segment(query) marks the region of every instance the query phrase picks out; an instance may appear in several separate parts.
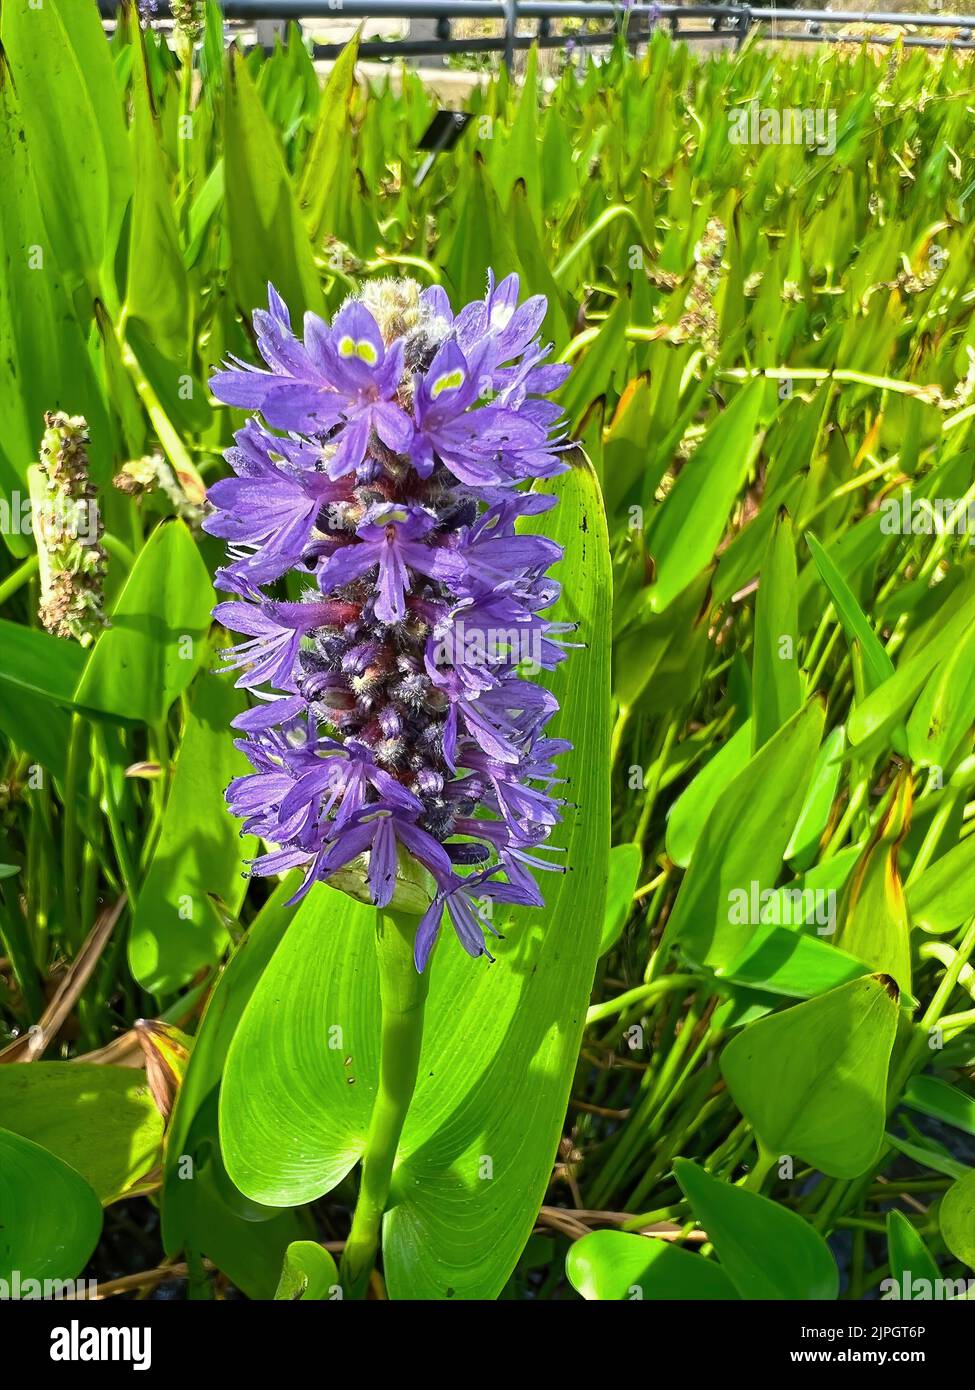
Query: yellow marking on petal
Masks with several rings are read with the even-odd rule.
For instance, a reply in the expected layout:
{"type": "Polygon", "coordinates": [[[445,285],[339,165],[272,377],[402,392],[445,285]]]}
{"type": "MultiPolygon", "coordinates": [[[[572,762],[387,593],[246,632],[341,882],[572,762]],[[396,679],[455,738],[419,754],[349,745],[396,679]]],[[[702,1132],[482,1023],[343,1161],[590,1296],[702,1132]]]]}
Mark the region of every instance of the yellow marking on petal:
{"type": "Polygon", "coordinates": [[[443,391],[460,388],[465,382],[465,374],[461,368],[457,368],[438,377],[431,391],[431,398],[436,400],[443,391]]]}
{"type": "Polygon", "coordinates": [[[355,340],[349,335],[345,335],[339,341],[338,347],[339,355],[346,358],[354,356],[371,366],[377,365],[378,355],[375,347],[368,339],[355,340]]]}

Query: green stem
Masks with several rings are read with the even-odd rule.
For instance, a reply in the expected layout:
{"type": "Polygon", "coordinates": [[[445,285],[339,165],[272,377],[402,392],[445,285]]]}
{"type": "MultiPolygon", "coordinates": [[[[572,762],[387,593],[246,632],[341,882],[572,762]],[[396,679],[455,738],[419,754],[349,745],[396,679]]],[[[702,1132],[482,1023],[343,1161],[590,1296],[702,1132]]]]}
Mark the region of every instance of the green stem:
{"type": "Polygon", "coordinates": [[[910,888],[925,871],[933,858],[942,835],[959,801],[964,795],[964,788],[960,786],[953,787],[949,784],[948,794],[944,796],[933,816],[905,883],[905,888],[910,888]]]}
{"type": "Polygon", "coordinates": [[[39,566],[38,554],[34,553],[0,583],[0,607],[4,604],[25,584],[30,580],[37,571],[39,566]]]}
{"type": "Polygon", "coordinates": [[[137,900],[137,877],[122,824],[112,782],[112,767],[106,738],[102,729],[95,723],[93,732],[102,765],[102,788],[105,815],[109,828],[109,835],[128,898],[130,909],[134,912],[137,900]]]}
{"type": "MultiPolygon", "coordinates": [[[[110,557],[120,562],[127,571],[131,570],[135,560],[135,555],[132,549],[114,535],[106,531],[102,536],[101,542],[110,557]]],[[[135,515],[135,507],[130,509],[135,515]]]]}
{"type": "Polygon", "coordinates": [[[71,717],[63,800],[62,857],[64,884],[64,914],[66,934],[73,951],[78,951],[83,941],[83,927],[79,903],[79,890],[77,820],[77,804],[79,792],[79,775],[84,729],[80,715],[76,711],[71,717]]]}
{"type": "Polygon", "coordinates": [[[677,720],[668,723],[659,754],[652,765],[644,793],[644,799],[634,840],[642,848],[652,816],[660,786],[679,728],[677,720]]]}
{"type": "Polygon", "coordinates": [[[125,338],[124,325],[116,327],[116,336],[122,360],[153,426],[160,444],[188,500],[192,503],[202,503],[206,496],[206,487],[179,433],[170,420],[159,398],[147,377],[135,353],[125,338]]]}
{"type": "Polygon", "coordinates": [[[553,279],[558,281],[588,246],[606,226],[619,217],[627,217],[632,221],[642,240],[642,229],[638,219],[629,205],[620,203],[611,206],[603,211],[600,215],[567,252],[552,270],[553,279]]]}
{"type": "Polygon", "coordinates": [[[413,963],[413,948],[418,918],[403,913],[379,912],[376,939],[382,1013],[379,1086],[373,1108],[362,1165],[361,1183],[350,1234],[342,1257],[340,1277],[347,1296],[358,1300],[364,1296],[378,1251],[382,1218],[387,1205],[396,1151],[416,1083],[422,1038],[424,1008],[428,986],[428,973],[418,974],[413,963]]]}
{"type": "Polygon", "coordinates": [[[187,209],[187,201],[186,196],[189,185],[189,137],[186,131],[186,124],[191,117],[193,70],[193,44],[184,33],[178,31],[176,37],[176,49],[180,64],[178,123],[178,167],[181,213],[185,220],[187,209]]]}
{"type": "Polygon", "coordinates": [[[760,1139],[756,1140],[757,1146],[757,1159],[746,1177],[739,1185],[745,1189],[757,1193],[761,1193],[766,1177],[777,1161],[776,1153],[765,1148],[760,1139]]]}
{"type": "Polygon", "coordinates": [[[673,990],[690,989],[699,983],[699,977],[688,974],[674,974],[664,976],[653,982],[633,988],[611,999],[592,1006],[588,1009],[586,1021],[587,1026],[603,1020],[628,1009],[633,1005],[647,1002],[658,994],[673,990]]]}
{"type": "Polygon", "coordinates": [[[9,959],[15,978],[20,987],[29,1022],[34,1022],[40,1018],[45,1002],[31,942],[27,923],[20,912],[19,905],[14,901],[8,906],[0,896],[0,947],[9,959]]]}
{"type": "Polygon", "coordinates": [[[623,736],[628,722],[630,711],[630,706],[620,705],[612,732],[610,754],[610,764],[611,768],[615,766],[618,757],[623,736]]]}

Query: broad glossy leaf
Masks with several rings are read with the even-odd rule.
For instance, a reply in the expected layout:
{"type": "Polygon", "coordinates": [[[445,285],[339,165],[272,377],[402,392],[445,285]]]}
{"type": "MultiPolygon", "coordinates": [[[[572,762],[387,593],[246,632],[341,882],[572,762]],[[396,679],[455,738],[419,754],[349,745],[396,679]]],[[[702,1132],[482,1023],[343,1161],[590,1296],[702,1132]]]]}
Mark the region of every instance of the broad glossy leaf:
{"type": "Polygon", "coordinates": [[[707,575],[702,575],[662,613],[653,613],[649,600],[651,591],[643,591],[640,604],[632,620],[614,645],[614,694],[623,706],[632,706],[639,701],[641,711],[673,714],[698,687],[708,647],[708,626],[707,575]]]}
{"type": "Polygon", "coordinates": [[[539,240],[536,224],[532,218],[529,196],[524,181],[519,179],[514,184],[508,206],[508,214],[511,219],[514,238],[523,275],[523,293],[541,293],[546,296],[548,307],[541,329],[543,341],[552,341],[556,355],[563,350],[570,337],[570,328],[562,304],[559,290],[551,274],[550,264],[539,240]]]}
{"type": "Polygon", "coordinates": [[[266,1209],[248,1200],[232,1185],[224,1167],[218,1141],[217,1098],[227,1050],[243,1009],[293,914],[285,905],[301,879],[294,874],[282,882],[257,917],[221,975],[207,1003],[170,1120],[165,1146],[162,1203],[162,1231],[165,1249],[172,1258],[187,1248],[210,1258],[248,1297],[272,1298],[284,1251],[301,1233],[295,1212],[266,1209]]]}
{"type": "Polygon", "coordinates": [[[732,1283],[716,1262],[662,1240],[618,1231],[599,1230],[574,1241],[566,1256],[566,1274],[571,1284],[582,1297],[591,1301],[646,1300],[737,1300],[738,1296],[732,1283]]]}
{"type": "MultiPolygon", "coordinates": [[[[284,935],[294,911],[285,905],[300,883],[300,875],[294,873],[281,882],[253,922],[221,974],[207,1002],[170,1119],[165,1146],[162,1215],[163,1241],[168,1254],[175,1255],[190,1235],[207,1251],[207,1230],[214,1211],[213,1204],[194,1215],[195,1189],[181,1174],[181,1166],[196,1117],[218,1090],[229,1046],[245,1008],[263,972],[284,935]]],[[[209,1140],[217,1139],[215,1129],[209,1140]]]]}
{"type": "Polygon", "coordinates": [[[322,310],[321,288],[314,262],[311,241],[283,160],[279,140],[258,97],[241,52],[235,47],[228,56],[229,76],[225,91],[225,176],[227,225],[230,239],[232,282],[238,307],[245,315],[265,304],[268,280],[276,287],[299,325],[305,309],[322,310]]]}
{"type": "Polygon", "coordinates": [[[230,721],[246,707],[246,699],[225,679],[203,672],[194,686],[192,702],[176,762],[161,830],[140,894],[129,936],[128,955],[131,972],[144,988],[158,995],[173,993],[202,967],[215,962],[228,943],[227,933],[206,900],[215,895],[235,913],[246,891],[243,863],[254,854],[257,842],[253,837],[242,837],[226,806],[224,792],[231,779],[251,769],[245,757],[235,747],[230,721]]]}
{"type": "Polygon", "coordinates": [[[975,596],[962,604],[952,617],[916,651],[902,660],[893,674],[853,710],[847,726],[851,742],[857,746],[871,738],[878,739],[895,725],[906,713],[938,667],[948,659],[969,634],[975,621],[975,596]]]}
{"type": "Polygon", "coordinates": [[[318,1243],[311,1241],[297,1241],[288,1245],[278,1286],[274,1296],[276,1300],[295,1301],[318,1301],[334,1298],[340,1288],[336,1264],[331,1254],[318,1243]]]}
{"type": "Polygon", "coordinates": [[[16,747],[27,753],[33,762],[48,770],[62,784],[66,770],[67,752],[70,736],[70,718],[65,710],[7,682],[0,675],[0,728],[16,747]]]}
{"type": "Polygon", "coordinates": [[[706,435],[686,464],[662,506],[648,538],[648,548],[655,567],[655,581],[651,592],[654,609],[663,611],[711,561],[736,498],[760,446],[759,417],[766,383],[758,380],[742,390],[725,412],[712,423],[706,435]]]}
{"type": "Polygon", "coordinates": [[[9,1283],[16,1270],[22,1284],[25,1279],[74,1279],[83,1269],[95,1247],[102,1229],[102,1210],[95,1192],[73,1168],[39,1145],[5,1129],[0,1129],[0,1278],[9,1283]]]}
{"type": "Polygon", "coordinates": [[[680,867],[687,867],[706,822],[727,789],[747,764],[751,755],[752,731],[751,721],[745,721],[718,750],[693,779],[671,808],[668,818],[666,836],[667,853],[671,860],[680,867]]]}
{"type": "Polygon", "coordinates": [[[462,304],[483,296],[485,289],[485,266],[493,267],[498,278],[518,269],[517,255],[511,241],[509,229],[494,188],[486,174],[482,157],[478,151],[474,156],[470,172],[467,176],[455,231],[448,250],[443,253],[441,262],[445,283],[456,303],[462,304]]]}
{"type": "Polygon", "coordinates": [[[971,885],[975,878],[975,835],[970,835],[927,868],[907,890],[907,904],[913,922],[927,931],[940,934],[954,930],[973,915],[973,906],[971,885]]]}
{"type": "Polygon", "coordinates": [[[817,755],[812,778],[795,828],[784,855],[796,869],[803,869],[813,863],[817,856],[824,833],[828,825],[843,769],[842,756],[845,746],[845,727],[841,724],[828,733],[817,755]]]}
{"type": "Polygon", "coordinates": [[[271,1299],[274,1294],[287,1245],[298,1239],[305,1229],[294,1210],[276,1210],[245,1200],[230,1181],[221,1158],[217,1130],[218,1097],[213,1090],[193,1116],[185,1141],[186,1154],[176,1168],[176,1177],[185,1190],[178,1215],[185,1224],[178,1246],[206,1255],[248,1298],[271,1299]]]}
{"type": "Polygon", "coordinates": [[[74,696],[77,705],[122,720],[155,724],[161,720],[176,697],[188,687],[205,653],[205,640],[214,599],[210,576],[185,523],[175,520],[157,526],[142,549],[111,614],[111,626],[102,633],[88,657],[74,696]]]}
{"type": "Polygon", "coordinates": [[[171,360],[174,374],[186,370],[186,351],[189,326],[189,299],[186,273],[173,207],[173,196],[158,124],[147,85],[142,44],[138,42],[134,58],[132,91],[133,113],[132,144],[138,173],[133,201],[126,296],[128,319],[137,321],[162,353],[171,360]]]}
{"type": "Polygon", "coordinates": [[[578,433],[578,427],[595,401],[606,396],[616,373],[623,368],[626,358],[625,332],[630,316],[630,303],[627,295],[621,295],[617,303],[599,327],[596,336],[582,357],[576,359],[572,373],[561,390],[560,397],[573,434],[578,433]]]}
{"type": "Polygon", "coordinates": [[[514,118],[506,137],[495,141],[489,166],[501,205],[507,205],[515,182],[521,180],[526,189],[528,204],[535,226],[543,226],[541,156],[538,135],[539,104],[538,83],[538,49],[533,45],[528,54],[514,118]]]}
{"type": "Polygon", "coordinates": [[[689,1160],[679,1159],[674,1164],[675,1175],[701,1225],[715,1249],[723,1269],[742,1298],[785,1300],[836,1299],[839,1289],[839,1273],[834,1259],[824,1240],[800,1216],[772,1200],[715,1178],[689,1160]]]}
{"type": "Polygon", "coordinates": [[[912,802],[912,784],[909,771],[905,769],[892,787],[885,807],[869,840],[846,885],[840,907],[835,944],[865,962],[870,969],[892,976],[903,995],[910,995],[912,985],[910,939],[911,924],[899,868],[899,848],[909,828],[912,802]]]}
{"type": "Polygon", "coordinates": [[[813,700],[777,732],[752,758],[716,802],[699,837],[666,929],[665,940],[699,963],[715,966],[725,965],[744,948],[756,923],[750,923],[736,908],[741,901],[751,902],[754,884],[760,892],[773,886],[779,874],[784,853],[801,807],[821,735],[824,713],[821,703],[813,700]]]}
{"type": "Polygon", "coordinates": [[[379,1019],[378,978],[374,947],[375,911],[332,888],[321,886],[311,891],[296,912],[251,997],[229,1049],[220,1097],[220,1139],[229,1177],[250,1199],[277,1207],[308,1202],[332,1189],[353,1167],[362,1153],[378,1077],[379,1019]]]}
{"type": "Polygon", "coordinates": [[[916,1075],[909,1080],[902,1099],[902,1104],[971,1135],[975,1136],[975,1098],[937,1077],[922,1075],[916,1075]]]}
{"type": "MultiPolygon", "coordinates": [[[[78,644],[23,625],[0,619],[0,692],[6,683],[29,695],[66,706],[72,705],[75,688],[85,665],[85,654],[78,644]]],[[[46,717],[41,705],[38,709],[38,718],[46,717]]]]}
{"type": "Polygon", "coordinates": [[[896,990],[885,977],[867,976],[756,1022],[734,1037],[721,1055],[721,1069],[735,1102],[770,1153],[797,1156],[835,1178],[854,1178],[866,1171],[877,1158],[883,1140],[888,1066],[897,1026],[898,1010],[896,990]]]}
{"type": "Polygon", "coordinates": [[[637,887],[643,855],[640,845],[629,843],[612,846],[609,854],[606,905],[600,947],[600,955],[605,954],[619,939],[633,905],[633,895],[637,887]]]}
{"type": "Polygon", "coordinates": [[[793,998],[811,998],[864,975],[867,969],[865,963],[819,937],[786,926],[764,925],[756,928],[751,939],[738,957],[715,971],[717,977],[730,983],[793,998]]]}
{"type": "Polygon", "coordinates": [[[346,194],[338,177],[343,145],[350,140],[352,125],[351,110],[359,42],[358,31],[345,47],[333,66],[321,95],[321,103],[315,128],[304,163],[298,188],[298,202],[313,243],[320,244],[323,235],[330,231],[330,210],[346,194]]]}
{"type": "Polygon", "coordinates": [[[0,441],[0,501],[21,524],[0,526],[0,536],[13,555],[26,556],[35,546],[25,518],[27,468],[36,461],[44,414],[55,402],[70,413],[84,415],[90,425],[92,477],[97,481],[106,481],[111,459],[111,432],[99,384],[95,380],[82,329],[72,314],[69,293],[44,234],[41,211],[33,181],[20,105],[13,81],[0,82],[0,185],[5,193],[0,202],[0,251],[5,269],[0,281],[0,356],[5,368],[0,374],[0,410],[5,424],[0,441]]]}
{"type": "Polygon", "coordinates": [[[35,1062],[28,1065],[0,1065],[0,1127],[42,1146],[77,1172],[89,1184],[104,1205],[115,1200],[156,1164],[164,1125],[141,1069],[80,1063],[35,1062]]]}
{"type": "Polygon", "coordinates": [[[813,534],[809,533],[805,537],[820,576],[832,601],[849,645],[857,644],[862,652],[867,694],[877,688],[893,675],[894,667],[890,657],[874,631],[842,573],[830,556],[813,534]]]}
{"type": "Polygon", "coordinates": [[[90,295],[102,294],[114,301],[114,284],[109,266],[117,247],[123,214],[132,187],[132,170],[119,93],[97,8],[71,0],[45,0],[44,5],[4,5],[0,37],[9,59],[22,104],[32,171],[54,257],[75,286],[85,281],[90,295]]]}
{"type": "Polygon", "coordinates": [[[791,518],[783,508],[776,518],[763,562],[755,609],[755,652],[753,660],[753,742],[756,751],[798,711],[802,703],[802,687],[798,664],[798,618],[795,543],[791,518]]]}
{"type": "Polygon", "coordinates": [[[932,671],[914,707],[907,725],[908,749],[912,759],[921,766],[945,767],[975,719],[975,624],[950,648],[946,648],[944,660],[932,671]]]}
{"type": "MultiPolygon", "coordinates": [[[[904,1214],[893,1209],[887,1215],[887,1232],[888,1254],[891,1278],[895,1280],[898,1287],[898,1297],[929,1299],[933,1296],[934,1282],[940,1278],[938,1267],[918,1232],[904,1214]],[[927,1281],[922,1283],[915,1293],[915,1281],[927,1281]]],[[[886,1281],[881,1282],[881,1292],[886,1281]]]]}
{"type": "Polygon", "coordinates": [[[606,435],[604,447],[605,463],[603,489],[611,525],[615,527],[627,499],[637,500],[642,497],[641,485],[648,460],[647,419],[651,406],[651,386],[648,376],[640,375],[629,382],[623,391],[606,435]]]}
{"type": "Polygon", "coordinates": [[[957,1179],[945,1195],[939,1209],[939,1221],[942,1236],[949,1250],[962,1262],[975,1271],[975,1169],[969,1169],[964,1176],[957,1179]]]}

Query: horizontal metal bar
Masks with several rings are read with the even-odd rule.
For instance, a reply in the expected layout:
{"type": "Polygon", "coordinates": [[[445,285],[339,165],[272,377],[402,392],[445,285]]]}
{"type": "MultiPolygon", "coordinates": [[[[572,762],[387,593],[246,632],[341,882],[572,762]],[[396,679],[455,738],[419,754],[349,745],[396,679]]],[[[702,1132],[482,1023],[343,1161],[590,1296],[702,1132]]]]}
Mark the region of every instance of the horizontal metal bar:
{"type": "MultiPolygon", "coordinates": [[[[506,45],[505,35],[491,37],[451,40],[364,40],[359,47],[359,56],[363,58],[447,56],[454,54],[504,52],[506,45]]],[[[610,46],[617,40],[618,35],[614,30],[603,33],[554,36],[514,35],[513,47],[518,50],[526,50],[534,44],[542,48],[564,47],[569,38],[578,47],[610,46]]],[[[315,44],[312,51],[314,59],[327,61],[337,59],[345,44],[315,44]]]]}
{"type": "Polygon", "coordinates": [[[838,44],[863,43],[890,46],[901,40],[905,47],[918,47],[932,49],[956,48],[962,50],[975,49],[975,40],[958,38],[950,39],[910,35],[898,36],[878,36],[870,34],[852,35],[828,34],[792,33],[781,36],[785,42],[822,42],[838,44]]]}
{"type": "MultiPolygon", "coordinates": [[[[625,15],[664,20],[679,19],[747,18],[751,24],[788,23],[814,23],[834,25],[861,24],[968,28],[975,25],[975,15],[954,15],[851,11],[814,10],[725,4],[709,5],[652,5],[643,1],[630,5],[602,0],[525,0],[518,4],[518,18],[527,20],[549,18],[617,19],[625,15]]],[[[505,0],[221,0],[225,17],[231,20],[278,19],[436,18],[440,17],[506,19],[505,0]]],[[[118,8],[114,0],[99,0],[100,11],[111,18],[118,8]]],[[[168,11],[168,0],[160,0],[160,12],[168,11]]]]}
{"type": "MultiPolygon", "coordinates": [[[[752,23],[767,24],[777,22],[822,23],[842,25],[853,24],[886,24],[898,26],[969,27],[975,24],[975,15],[927,15],[902,13],[797,9],[760,5],[752,6],[690,5],[686,6],[661,6],[661,14],[677,13],[683,18],[703,18],[740,15],[745,8],[752,23]]],[[[629,12],[636,13],[651,7],[636,3],[629,12]]]]}
{"type": "MultiPolygon", "coordinates": [[[[454,54],[503,52],[505,47],[504,35],[494,37],[444,41],[436,40],[368,40],[360,43],[359,54],[364,59],[447,56],[454,54]]],[[[514,48],[526,51],[533,43],[546,49],[564,46],[568,38],[578,47],[610,46],[619,37],[614,30],[606,33],[565,36],[515,36],[514,48]]],[[[794,34],[786,37],[788,42],[873,43],[888,46],[898,41],[893,37],[794,34]]],[[[975,49],[975,40],[950,40],[909,36],[904,39],[905,46],[944,49],[950,47],[966,50],[975,49]]],[[[672,37],[683,39],[725,41],[735,36],[729,31],[678,30],[672,37]]],[[[313,55],[316,60],[331,61],[338,58],[344,47],[342,43],[313,45],[313,55]]],[[[633,36],[631,43],[640,41],[639,36],[633,36]]]]}
{"type": "MultiPolygon", "coordinates": [[[[318,19],[401,18],[405,19],[451,17],[505,20],[506,8],[502,0],[340,0],[258,0],[222,0],[221,7],[228,20],[281,19],[318,19]]],[[[528,0],[518,5],[518,18],[615,18],[627,12],[627,6],[603,0],[528,0]]],[[[111,16],[118,7],[114,0],[98,0],[102,13],[111,16]]],[[[169,8],[167,0],[160,0],[159,11],[164,14],[169,8]]]]}

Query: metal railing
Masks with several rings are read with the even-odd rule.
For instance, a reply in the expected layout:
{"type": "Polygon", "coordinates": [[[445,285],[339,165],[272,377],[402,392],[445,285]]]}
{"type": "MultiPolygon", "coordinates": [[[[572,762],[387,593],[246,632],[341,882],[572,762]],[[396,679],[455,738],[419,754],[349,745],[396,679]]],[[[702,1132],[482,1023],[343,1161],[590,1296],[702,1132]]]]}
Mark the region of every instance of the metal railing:
{"type": "MultiPolygon", "coordinates": [[[[975,16],[788,8],[743,4],[682,5],[643,3],[614,3],[610,0],[220,0],[225,19],[251,25],[266,21],[311,20],[434,20],[436,35],[420,38],[368,39],[359,44],[362,58],[444,56],[452,54],[501,52],[509,66],[515,51],[536,44],[543,49],[567,45],[598,47],[614,43],[621,35],[634,47],[646,41],[656,27],[666,27],[674,39],[733,41],[739,47],[750,34],[795,43],[868,43],[886,46],[902,41],[905,47],[975,49],[975,16]],[[504,26],[501,35],[454,38],[450,22],[460,19],[496,20],[504,26]],[[605,32],[554,33],[553,20],[570,19],[608,22],[605,32]],[[837,33],[836,27],[884,25],[900,29],[902,33],[886,35],[837,33]],[[941,37],[902,31],[920,27],[958,31],[941,37]],[[518,34],[516,25],[527,22],[537,25],[534,34],[518,34]],[[687,27],[693,20],[706,21],[707,28],[687,27]]],[[[341,43],[314,44],[316,58],[336,58],[342,47],[341,43]]],[[[117,10],[116,0],[97,0],[103,17],[110,20],[117,10]]],[[[159,0],[157,18],[167,15],[168,0],[159,0]]]]}

